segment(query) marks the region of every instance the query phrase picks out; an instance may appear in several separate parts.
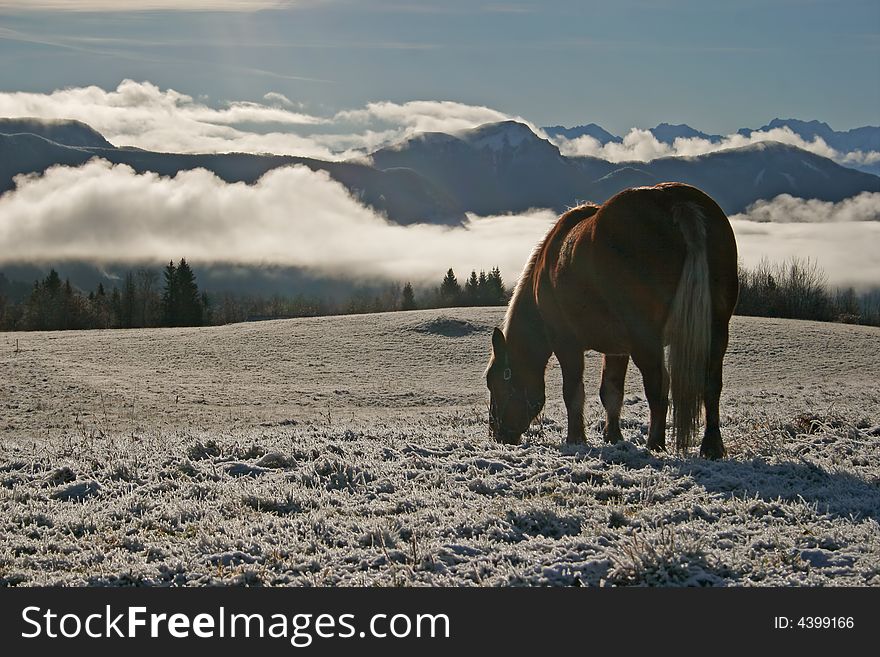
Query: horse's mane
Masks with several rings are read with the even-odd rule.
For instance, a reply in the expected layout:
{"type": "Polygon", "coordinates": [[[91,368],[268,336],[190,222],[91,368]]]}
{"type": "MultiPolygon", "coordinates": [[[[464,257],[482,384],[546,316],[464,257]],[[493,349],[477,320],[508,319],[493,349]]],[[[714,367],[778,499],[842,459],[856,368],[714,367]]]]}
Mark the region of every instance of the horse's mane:
{"type": "Polygon", "coordinates": [[[533,293],[533,275],[537,263],[546,243],[550,236],[554,232],[555,224],[548,231],[546,235],[535,245],[523,270],[515,286],[507,309],[502,327],[503,334],[507,335],[514,310],[521,302],[521,300],[526,291],[533,293]]]}
{"type": "Polygon", "coordinates": [[[509,303],[502,327],[503,334],[508,335],[509,327],[516,309],[526,300],[524,295],[529,294],[534,295],[534,276],[540,262],[543,267],[543,261],[546,255],[546,250],[551,241],[558,237],[563,238],[580,221],[593,215],[600,206],[590,203],[583,203],[565,212],[550,228],[542,239],[535,245],[523,270],[516,284],[509,303]]]}

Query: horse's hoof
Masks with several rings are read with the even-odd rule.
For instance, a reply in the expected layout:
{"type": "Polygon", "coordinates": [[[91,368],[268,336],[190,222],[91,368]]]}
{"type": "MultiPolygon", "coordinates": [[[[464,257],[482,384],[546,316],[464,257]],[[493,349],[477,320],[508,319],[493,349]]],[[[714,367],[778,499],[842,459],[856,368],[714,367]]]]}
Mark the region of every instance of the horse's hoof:
{"type": "Polygon", "coordinates": [[[615,444],[623,439],[622,433],[618,431],[619,432],[604,432],[603,435],[604,440],[606,443],[615,444]]]}
{"type": "Polygon", "coordinates": [[[568,435],[566,438],[566,443],[570,445],[576,445],[585,444],[586,440],[585,435],[581,434],[579,435],[568,435]]]}
{"type": "Polygon", "coordinates": [[[658,442],[649,441],[647,446],[650,451],[657,452],[666,452],[667,450],[665,442],[656,441],[658,442]]]}
{"type": "Polygon", "coordinates": [[[701,457],[709,460],[716,460],[724,458],[727,456],[726,450],[722,444],[714,444],[708,445],[704,444],[701,445],[700,454],[701,457]]]}

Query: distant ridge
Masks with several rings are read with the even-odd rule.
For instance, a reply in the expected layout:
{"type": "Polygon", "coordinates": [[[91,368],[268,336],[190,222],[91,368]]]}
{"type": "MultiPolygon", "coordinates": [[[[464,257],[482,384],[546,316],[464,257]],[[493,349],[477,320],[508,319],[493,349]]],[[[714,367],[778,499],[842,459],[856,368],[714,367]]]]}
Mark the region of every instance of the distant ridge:
{"type": "MultiPolygon", "coordinates": [[[[379,168],[402,166],[416,170],[460,202],[466,210],[480,214],[518,212],[537,207],[545,207],[560,211],[583,200],[602,202],[625,187],[672,180],[694,184],[713,196],[727,213],[741,212],[758,199],[770,199],[782,193],[837,202],[862,191],[880,191],[880,177],[838,165],[831,160],[794,147],[775,142],[764,142],[742,148],[725,149],[695,157],[666,157],[647,162],[612,163],[595,157],[565,157],[550,143],[535,136],[522,139],[517,148],[498,150],[479,146],[495,140],[498,144],[511,129],[510,122],[488,124],[457,133],[454,141],[440,142],[436,139],[414,139],[374,152],[372,162],[379,168]]],[[[523,134],[527,127],[521,123],[517,134],[523,134]]]]}
{"type": "MultiPolygon", "coordinates": [[[[866,154],[872,152],[880,153],[880,126],[863,126],[844,131],[835,131],[827,123],[815,120],[806,121],[792,118],[785,119],[775,118],[767,124],[758,128],[741,128],[735,133],[748,138],[755,131],[767,132],[774,129],[787,128],[807,142],[812,142],[819,137],[829,146],[840,153],[852,153],[858,150],[866,154]]],[[[661,123],[648,131],[660,142],[670,145],[678,138],[701,138],[717,144],[724,139],[723,135],[705,133],[686,124],[661,123]]],[[[568,128],[558,125],[541,128],[552,139],[561,138],[573,140],[581,136],[588,135],[596,139],[603,145],[612,142],[622,142],[621,138],[612,134],[593,122],[587,125],[568,128]]],[[[857,159],[847,163],[849,167],[875,174],[880,176],[880,158],[874,162],[857,159]]]]}
{"type": "MultiPolygon", "coordinates": [[[[0,118],[0,193],[13,189],[16,174],[43,172],[54,164],[78,166],[94,157],[171,177],[184,169],[205,168],[228,182],[254,183],[271,168],[298,165],[326,172],[350,191],[357,199],[397,223],[463,224],[468,213],[491,215],[545,208],[561,211],[584,200],[602,202],[625,187],[672,180],[693,184],[705,190],[729,213],[741,212],[758,199],[770,199],[782,193],[836,202],[864,191],[880,191],[880,178],[792,146],[769,141],[692,157],[666,157],[647,162],[612,163],[595,157],[565,157],[554,144],[516,120],[491,123],[453,133],[421,133],[355,161],[329,162],[303,157],[238,153],[220,154],[182,154],[113,147],[104,137],[80,121],[52,122],[0,118]]],[[[671,134],[688,128],[666,124],[671,134]]]]}
{"type": "Polygon", "coordinates": [[[560,136],[569,140],[573,140],[583,136],[590,136],[597,140],[600,144],[604,145],[611,142],[620,143],[622,138],[611,133],[595,123],[588,123],[590,124],[577,126],[570,128],[558,125],[541,128],[550,138],[560,136]]]}
{"type": "Polygon", "coordinates": [[[672,145],[677,138],[683,138],[687,139],[696,138],[703,139],[715,143],[721,142],[723,138],[721,135],[711,135],[695,129],[685,124],[677,124],[661,123],[649,130],[658,141],[672,145]]]}
{"type": "Polygon", "coordinates": [[[73,147],[106,148],[114,148],[113,144],[106,140],[101,134],[85,123],[75,120],[54,120],[30,118],[0,118],[0,134],[10,135],[15,134],[32,134],[62,145],[73,147]]]}

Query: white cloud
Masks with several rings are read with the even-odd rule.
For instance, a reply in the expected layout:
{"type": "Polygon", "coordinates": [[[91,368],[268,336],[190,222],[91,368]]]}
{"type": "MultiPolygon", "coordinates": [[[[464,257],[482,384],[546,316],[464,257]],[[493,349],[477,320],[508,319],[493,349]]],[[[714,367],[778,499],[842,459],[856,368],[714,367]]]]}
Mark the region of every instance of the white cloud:
{"type": "MultiPolygon", "coordinates": [[[[17,189],[0,196],[0,263],[84,261],[103,266],[119,262],[158,263],[183,256],[195,263],[296,266],[326,275],[434,282],[451,266],[463,277],[472,269],[499,265],[506,280],[512,285],[532,249],[557,217],[550,210],[536,210],[516,215],[486,217],[468,216],[465,226],[396,225],[358,202],[344,187],[323,173],[296,166],[272,170],[254,185],[226,183],[206,170],[183,171],[174,177],[135,173],[131,168],[95,159],[80,168],[54,166],[42,176],[18,176],[17,189]]],[[[753,267],[764,257],[781,262],[792,256],[813,258],[827,274],[831,286],[880,287],[880,193],[864,193],[837,203],[798,199],[785,195],[753,205],[747,212],[731,217],[743,263],[753,267]]]]}
{"type": "Polygon", "coordinates": [[[182,256],[195,263],[215,263],[294,266],[329,275],[382,277],[395,280],[436,281],[451,265],[462,275],[474,268],[498,265],[512,284],[535,244],[556,218],[554,212],[536,211],[514,216],[488,217],[469,216],[464,227],[393,224],[357,202],[344,187],[325,174],[302,167],[286,167],[270,171],[254,185],[227,184],[206,170],[184,171],[171,178],[150,173],[138,174],[128,167],[95,159],[80,168],[56,166],[41,176],[18,176],[17,189],[0,197],[0,240],[5,246],[0,262],[86,261],[101,265],[116,262],[161,262],[182,256]]]}
{"type": "Polygon", "coordinates": [[[0,92],[0,115],[10,117],[32,117],[44,119],[75,119],[91,125],[116,146],[134,146],[145,149],[169,152],[273,152],[335,159],[329,147],[317,141],[289,132],[260,133],[247,131],[232,126],[236,123],[281,124],[288,126],[312,126],[324,123],[326,119],[256,103],[237,102],[220,109],[212,108],[172,89],[162,90],[152,83],[123,80],[114,91],[108,91],[96,86],[67,88],[47,94],[20,92],[0,92]]]}
{"type": "MultiPolygon", "coordinates": [[[[243,152],[294,155],[330,160],[358,157],[421,132],[444,132],[452,134],[487,123],[513,119],[528,125],[539,136],[547,138],[540,128],[521,116],[513,116],[488,107],[448,101],[421,100],[398,103],[387,101],[370,103],[361,108],[341,111],[324,117],[305,111],[303,105],[278,92],[267,92],[261,102],[231,101],[214,108],[204,99],[196,99],[172,89],[161,89],[152,83],[124,80],[113,90],[108,91],[96,86],[67,88],[48,93],[0,92],[0,116],[52,119],[76,119],[89,124],[117,146],[130,146],[166,152],[243,152]]],[[[880,162],[879,152],[838,153],[819,138],[808,143],[786,127],[744,135],[734,134],[715,144],[703,139],[678,139],[671,145],[660,142],[648,131],[633,127],[620,143],[601,144],[588,135],[574,140],[553,138],[564,155],[592,155],[612,162],[647,161],[666,156],[695,156],[726,148],[742,147],[769,141],[788,143],[848,165],[880,162]]]]}
{"type": "Polygon", "coordinates": [[[361,109],[343,111],[327,118],[303,112],[300,106],[281,94],[272,91],[264,96],[265,103],[235,101],[217,109],[172,89],[163,90],[151,83],[125,80],[110,92],[96,86],[67,88],[50,93],[0,92],[0,116],[51,119],[77,119],[90,125],[117,146],[130,146],[166,152],[244,152],[295,155],[335,160],[358,156],[421,131],[456,131],[512,117],[492,109],[446,101],[416,101],[400,104],[388,102],[372,103],[361,109]]]}
{"type": "Polygon", "coordinates": [[[278,92],[268,92],[263,97],[269,104],[280,105],[287,107],[293,107],[298,106],[286,96],[278,92]]]}
{"type": "Polygon", "coordinates": [[[719,143],[700,138],[677,138],[671,145],[660,141],[648,130],[633,128],[624,136],[622,143],[610,142],[603,145],[596,139],[587,135],[571,140],[559,136],[552,139],[564,155],[598,157],[615,163],[634,161],[645,162],[662,157],[677,156],[697,156],[725,149],[743,147],[770,141],[788,144],[844,164],[868,164],[880,161],[880,153],[856,151],[849,153],[842,153],[832,148],[820,137],[808,142],[786,126],[765,131],[753,131],[747,136],[736,133],[726,136],[719,143]]]}
{"type": "Polygon", "coordinates": [[[745,213],[734,215],[730,219],[756,222],[791,223],[823,223],[880,221],[880,192],[864,192],[858,195],[843,200],[837,203],[815,199],[805,199],[782,194],[771,200],[759,200],[748,207],[745,213]]]}
{"type": "Polygon", "coordinates": [[[452,132],[477,126],[486,123],[502,121],[512,117],[496,110],[481,106],[473,106],[450,101],[410,101],[402,104],[386,101],[367,104],[363,109],[342,111],[334,118],[339,121],[345,121],[357,124],[369,124],[376,122],[404,127],[410,132],[452,132]]]}
{"type": "Polygon", "coordinates": [[[880,287],[880,251],[877,247],[880,242],[880,193],[865,192],[837,203],[796,198],[783,194],[770,201],[760,201],[754,204],[744,213],[730,216],[737,239],[740,256],[747,267],[755,267],[763,257],[775,262],[782,262],[792,257],[813,259],[826,272],[830,286],[852,286],[863,289],[880,287]]]}

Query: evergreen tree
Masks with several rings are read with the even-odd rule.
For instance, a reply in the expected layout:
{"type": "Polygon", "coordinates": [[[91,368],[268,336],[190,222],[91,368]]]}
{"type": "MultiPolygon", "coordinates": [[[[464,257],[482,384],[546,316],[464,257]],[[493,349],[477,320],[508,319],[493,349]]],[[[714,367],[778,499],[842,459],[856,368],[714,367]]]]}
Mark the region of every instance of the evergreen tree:
{"type": "Polygon", "coordinates": [[[468,306],[474,306],[478,305],[479,300],[478,298],[479,284],[476,272],[474,269],[466,282],[464,288],[464,304],[468,306]]]}
{"type": "Polygon", "coordinates": [[[48,328],[48,311],[47,294],[43,282],[39,281],[35,281],[33,287],[25,305],[24,320],[25,328],[29,330],[46,330],[48,328]]]}
{"type": "Polygon", "coordinates": [[[462,293],[461,287],[456,278],[453,270],[451,267],[442,281],[439,291],[440,300],[442,307],[449,307],[459,305],[462,293]]]}
{"type": "Polygon", "coordinates": [[[109,328],[111,325],[111,316],[110,303],[107,297],[103,284],[99,283],[96,292],[90,296],[91,306],[91,314],[95,328],[109,328]]]}
{"type": "Polygon", "coordinates": [[[176,270],[177,302],[177,309],[176,318],[179,326],[201,326],[203,322],[204,310],[201,297],[195,279],[195,274],[184,258],[181,258],[176,270]]]}
{"type": "Polygon", "coordinates": [[[488,303],[492,305],[505,305],[507,293],[500,273],[500,269],[496,266],[491,271],[487,277],[486,287],[487,291],[488,303]]]}
{"type": "Polygon", "coordinates": [[[416,305],[413,288],[410,282],[407,282],[402,290],[401,310],[407,311],[416,309],[416,305]]]}
{"type": "Polygon", "coordinates": [[[138,326],[147,327],[156,326],[160,321],[159,313],[161,304],[161,300],[157,290],[158,274],[154,269],[140,268],[135,275],[137,287],[136,292],[137,306],[135,314],[135,320],[138,326]]]}
{"type": "Polygon", "coordinates": [[[177,269],[172,261],[163,269],[164,287],[161,300],[162,310],[162,326],[178,326],[178,321],[177,315],[179,303],[179,291],[177,279],[177,269]]]}
{"type": "Polygon", "coordinates": [[[121,295],[118,288],[114,286],[110,299],[109,305],[111,321],[111,326],[117,328],[121,326],[120,320],[122,313],[122,306],[121,295]]]}
{"type": "Polygon", "coordinates": [[[491,298],[488,288],[487,276],[486,276],[485,271],[481,270],[478,278],[476,290],[477,304],[481,306],[492,305],[491,298]]]}
{"type": "Polygon", "coordinates": [[[202,310],[202,320],[201,324],[205,325],[209,325],[213,324],[213,306],[207,292],[202,292],[200,296],[200,302],[202,310]]]}
{"type": "Polygon", "coordinates": [[[44,281],[44,286],[49,295],[56,298],[58,297],[61,290],[62,284],[58,272],[52,268],[44,281]]]}
{"type": "Polygon", "coordinates": [[[60,305],[60,323],[58,328],[65,329],[79,329],[85,327],[85,318],[80,296],[73,288],[68,277],[65,282],[61,290],[60,305]]]}
{"type": "Polygon", "coordinates": [[[24,321],[26,328],[33,330],[55,330],[63,328],[64,314],[63,304],[64,300],[63,287],[57,271],[53,268],[44,280],[36,281],[26,304],[24,321]]]}
{"type": "Polygon", "coordinates": [[[137,305],[136,294],[136,287],[133,272],[128,271],[125,276],[121,293],[120,306],[119,326],[123,328],[131,328],[136,326],[135,317],[135,313],[137,305]]]}

